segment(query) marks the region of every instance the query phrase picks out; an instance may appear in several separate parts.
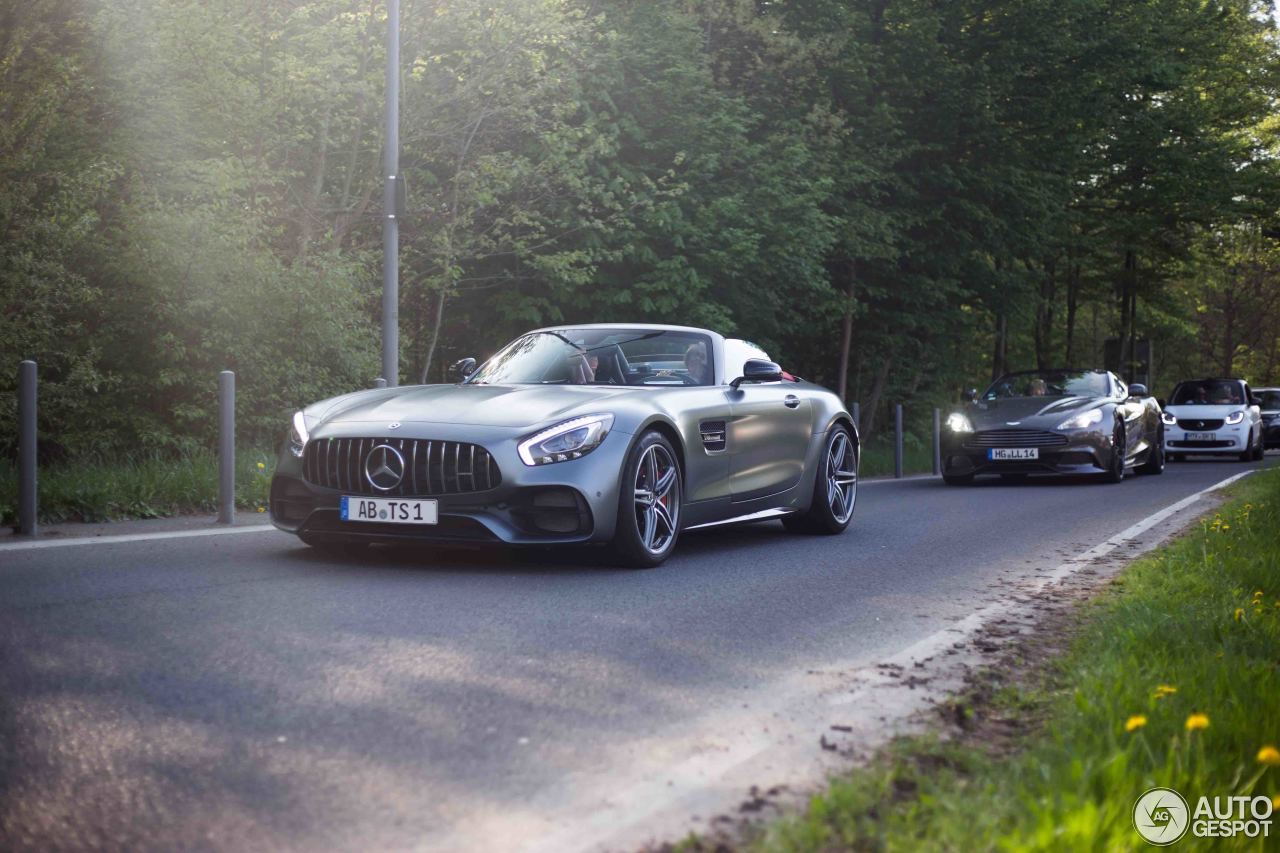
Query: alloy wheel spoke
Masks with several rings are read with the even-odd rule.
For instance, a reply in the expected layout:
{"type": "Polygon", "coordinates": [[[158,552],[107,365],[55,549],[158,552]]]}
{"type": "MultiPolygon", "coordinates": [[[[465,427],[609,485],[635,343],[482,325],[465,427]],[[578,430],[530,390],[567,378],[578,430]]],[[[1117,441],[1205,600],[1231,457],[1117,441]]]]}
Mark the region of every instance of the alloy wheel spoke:
{"type": "Polygon", "coordinates": [[[676,475],[675,467],[671,466],[667,470],[658,480],[656,485],[653,490],[655,497],[660,498],[666,496],[670,491],[674,483],[676,475]]]}

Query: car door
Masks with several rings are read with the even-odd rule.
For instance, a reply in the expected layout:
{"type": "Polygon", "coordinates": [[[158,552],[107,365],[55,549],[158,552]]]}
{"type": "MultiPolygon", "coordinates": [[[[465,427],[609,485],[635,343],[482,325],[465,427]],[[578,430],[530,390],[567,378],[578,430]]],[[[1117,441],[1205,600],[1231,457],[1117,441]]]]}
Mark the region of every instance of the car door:
{"type": "Polygon", "coordinates": [[[735,503],[778,493],[795,486],[803,475],[805,458],[812,438],[812,403],[789,381],[772,383],[743,384],[728,393],[731,412],[728,441],[731,490],[735,503]]]}

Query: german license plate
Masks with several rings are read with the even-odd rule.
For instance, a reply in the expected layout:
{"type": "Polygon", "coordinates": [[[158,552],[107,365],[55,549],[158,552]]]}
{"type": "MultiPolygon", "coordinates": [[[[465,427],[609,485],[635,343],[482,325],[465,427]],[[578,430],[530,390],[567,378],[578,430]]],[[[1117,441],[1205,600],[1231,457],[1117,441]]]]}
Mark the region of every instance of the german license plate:
{"type": "Polygon", "coordinates": [[[342,521],[353,522],[370,522],[408,524],[433,525],[438,523],[438,500],[402,500],[347,496],[342,496],[340,506],[340,517],[342,521]]]}
{"type": "Polygon", "coordinates": [[[1189,432],[1185,434],[1185,440],[1190,441],[1201,441],[1208,442],[1217,440],[1215,432],[1189,432]]]}
{"type": "Polygon", "coordinates": [[[996,461],[1011,461],[1034,460],[1038,460],[1038,448],[992,448],[988,450],[988,459],[996,461]]]}

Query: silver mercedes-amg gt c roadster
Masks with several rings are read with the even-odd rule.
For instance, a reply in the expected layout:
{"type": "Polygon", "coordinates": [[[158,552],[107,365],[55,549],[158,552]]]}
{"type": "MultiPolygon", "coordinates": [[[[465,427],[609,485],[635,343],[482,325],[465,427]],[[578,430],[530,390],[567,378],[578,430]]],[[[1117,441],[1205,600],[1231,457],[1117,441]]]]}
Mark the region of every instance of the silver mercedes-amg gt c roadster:
{"type": "Polygon", "coordinates": [[[607,543],[622,564],[655,567],[670,555],[683,529],[778,517],[790,531],[835,534],[847,528],[855,508],[860,440],[851,417],[835,394],[785,373],[756,346],[701,329],[662,325],[611,324],[544,328],[522,335],[477,368],[474,358],[453,365],[456,383],[365,390],[316,403],[295,414],[272,482],[269,512],[275,525],[314,546],[347,549],[375,542],[550,544],[607,543]]]}

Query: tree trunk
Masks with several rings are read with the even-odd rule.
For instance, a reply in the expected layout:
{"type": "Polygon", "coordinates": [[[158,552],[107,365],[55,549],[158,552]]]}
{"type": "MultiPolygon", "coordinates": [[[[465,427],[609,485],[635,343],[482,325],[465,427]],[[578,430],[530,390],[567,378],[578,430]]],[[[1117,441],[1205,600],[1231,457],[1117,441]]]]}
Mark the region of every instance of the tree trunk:
{"type": "Polygon", "coordinates": [[[420,376],[419,384],[427,384],[431,367],[438,341],[447,295],[446,289],[440,289],[437,294],[434,322],[420,376]]]}
{"type": "Polygon", "coordinates": [[[1007,316],[1002,312],[995,314],[995,330],[992,357],[992,382],[1006,372],[1007,342],[1007,316]]]}
{"type": "Polygon", "coordinates": [[[837,386],[837,391],[842,401],[848,402],[847,385],[852,333],[856,276],[856,261],[849,258],[846,289],[846,303],[842,321],[842,329],[837,386]]]}
{"type": "Polygon", "coordinates": [[[1080,276],[1080,264],[1069,263],[1067,285],[1067,311],[1065,341],[1065,367],[1075,367],[1075,356],[1074,349],[1076,316],[1078,303],[1080,276]]]}
{"type": "Polygon", "coordinates": [[[882,397],[892,365],[892,359],[886,359],[876,373],[866,405],[862,407],[861,413],[862,429],[861,428],[863,442],[869,441],[875,432],[875,415],[882,397]]]}
{"type": "Polygon", "coordinates": [[[1057,285],[1056,274],[1056,259],[1050,259],[1044,263],[1036,315],[1036,323],[1034,337],[1037,367],[1042,370],[1050,368],[1053,357],[1052,337],[1055,314],[1056,290],[1057,285]]]}

